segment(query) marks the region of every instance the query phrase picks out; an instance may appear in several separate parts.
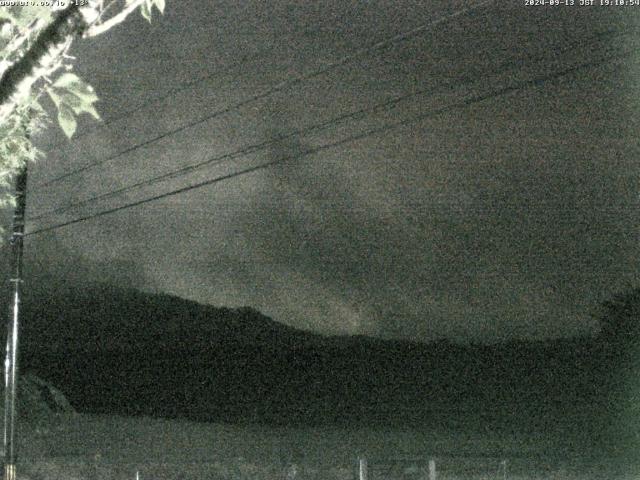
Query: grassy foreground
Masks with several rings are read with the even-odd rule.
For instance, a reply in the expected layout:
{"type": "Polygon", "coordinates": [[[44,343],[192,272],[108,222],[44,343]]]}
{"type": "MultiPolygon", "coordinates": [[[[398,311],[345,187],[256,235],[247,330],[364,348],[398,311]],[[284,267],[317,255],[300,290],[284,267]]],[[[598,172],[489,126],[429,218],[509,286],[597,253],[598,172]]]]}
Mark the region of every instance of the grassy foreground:
{"type": "Polygon", "coordinates": [[[472,433],[438,431],[425,428],[339,427],[276,427],[253,425],[222,425],[173,420],[72,414],[60,416],[45,426],[22,425],[20,439],[19,478],[34,480],[179,480],[214,479],[243,480],[253,479],[284,480],[302,479],[349,480],[357,478],[359,456],[367,457],[369,480],[386,479],[426,480],[429,460],[435,459],[438,479],[601,479],[606,478],[637,479],[632,466],[611,458],[590,458],[571,448],[571,442],[551,442],[541,433],[527,435],[488,431],[472,433]]]}

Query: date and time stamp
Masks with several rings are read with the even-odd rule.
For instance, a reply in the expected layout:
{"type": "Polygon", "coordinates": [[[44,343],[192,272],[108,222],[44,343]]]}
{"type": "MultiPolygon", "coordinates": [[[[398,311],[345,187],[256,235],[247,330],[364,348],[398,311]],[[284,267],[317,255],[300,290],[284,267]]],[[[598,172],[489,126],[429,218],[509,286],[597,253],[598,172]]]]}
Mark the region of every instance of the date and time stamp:
{"type": "Polygon", "coordinates": [[[634,7],[640,7],[640,0],[523,0],[525,6],[547,6],[545,7],[554,6],[572,6],[589,7],[593,6],[612,7],[634,7]]]}

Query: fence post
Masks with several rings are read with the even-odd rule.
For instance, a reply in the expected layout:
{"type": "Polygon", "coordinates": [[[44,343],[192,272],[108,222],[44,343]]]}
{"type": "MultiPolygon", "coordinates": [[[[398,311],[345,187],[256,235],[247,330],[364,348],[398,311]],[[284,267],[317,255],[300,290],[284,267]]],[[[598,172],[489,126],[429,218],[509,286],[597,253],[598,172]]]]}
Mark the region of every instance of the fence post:
{"type": "Polygon", "coordinates": [[[359,480],[367,480],[368,478],[368,474],[367,461],[365,457],[360,457],[359,460],[359,480]]]}
{"type": "Polygon", "coordinates": [[[98,480],[100,473],[100,464],[102,457],[100,452],[96,452],[91,461],[89,467],[89,480],[98,480]]]}
{"type": "Polygon", "coordinates": [[[298,472],[298,468],[296,464],[292,462],[287,469],[286,478],[286,480],[296,480],[298,472]]]}
{"type": "Polygon", "coordinates": [[[436,467],[435,459],[430,459],[428,465],[428,479],[431,480],[437,480],[436,467]]]}

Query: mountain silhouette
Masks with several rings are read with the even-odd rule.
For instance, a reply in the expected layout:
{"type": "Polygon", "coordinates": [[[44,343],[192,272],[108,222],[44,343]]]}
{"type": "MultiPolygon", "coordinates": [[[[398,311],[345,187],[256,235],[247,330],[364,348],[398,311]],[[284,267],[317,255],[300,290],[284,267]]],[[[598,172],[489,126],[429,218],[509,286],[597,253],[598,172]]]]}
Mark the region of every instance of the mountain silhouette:
{"type": "Polygon", "coordinates": [[[447,340],[425,343],[356,336],[325,336],[284,325],[249,307],[230,308],[205,305],[166,294],[154,294],[102,284],[88,284],[80,287],[57,283],[40,292],[34,289],[25,293],[21,333],[21,368],[48,380],[61,389],[79,412],[156,416],[220,422],[244,422],[277,424],[308,423],[424,424],[455,428],[542,429],[562,423],[597,430],[603,423],[595,421],[603,404],[610,405],[605,386],[608,373],[600,360],[598,337],[535,341],[517,341],[487,345],[458,344],[447,340]]]}

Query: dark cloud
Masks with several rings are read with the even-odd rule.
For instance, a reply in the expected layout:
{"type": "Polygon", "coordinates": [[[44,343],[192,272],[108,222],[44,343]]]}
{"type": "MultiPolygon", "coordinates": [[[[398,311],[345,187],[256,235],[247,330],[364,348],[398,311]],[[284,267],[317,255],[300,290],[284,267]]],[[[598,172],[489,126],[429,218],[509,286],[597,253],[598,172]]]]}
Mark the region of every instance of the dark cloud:
{"type": "Polygon", "coordinates": [[[38,292],[45,292],[49,290],[57,290],[61,285],[79,289],[90,283],[107,283],[142,289],[153,289],[153,282],[145,276],[140,266],[120,255],[114,251],[109,257],[97,258],[80,249],[69,240],[64,241],[56,236],[48,236],[26,241],[24,263],[25,288],[38,292]]]}
{"type": "MultiPolygon", "coordinates": [[[[632,80],[638,76],[638,58],[633,57],[439,114],[407,126],[202,189],[56,231],[54,241],[45,235],[28,243],[30,275],[53,268],[59,278],[101,278],[123,285],[159,290],[218,305],[252,305],[283,322],[328,333],[361,333],[428,339],[440,337],[485,339],[570,335],[594,329],[589,313],[600,300],[638,277],[637,133],[639,101],[632,80]]],[[[92,195],[187,164],[195,163],[348,112],[410,92],[429,91],[384,111],[299,137],[282,140],[262,152],[196,172],[92,207],[98,209],[186,185],[260,162],[300,155],[309,149],[522,80],[614,53],[622,39],[606,31],[634,26],[636,18],[609,9],[526,9],[519,4],[485,9],[444,24],[420,36],[181,133],[91,171],[51,190],[36,189],[30,200],[32,213],[92,195]]],[[[461,5],[412,2],[217,2],[205,5],[189,1],[168,5],[167,16],[149,26],[138,18],[77,51],[80,69],[101,95],[104,118],[109,118],[150,96],[209,73],[211,79],[52,152],[34,171],[35,181],[95,160],[253,94],[296,73],[311,71],[378,39],[406,31],[461,5]]],[[[70,219],[92,208],[68,212],[70,219]]]]}

